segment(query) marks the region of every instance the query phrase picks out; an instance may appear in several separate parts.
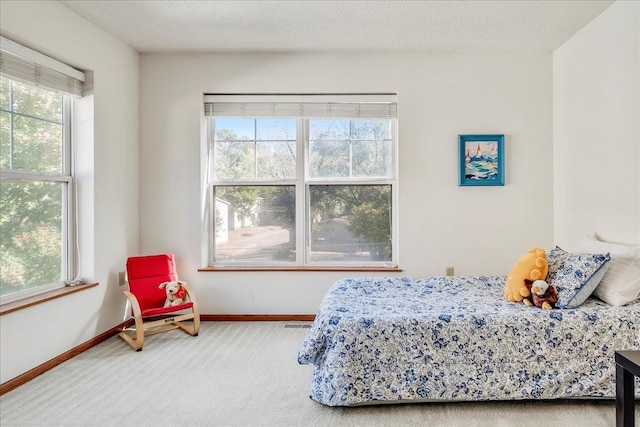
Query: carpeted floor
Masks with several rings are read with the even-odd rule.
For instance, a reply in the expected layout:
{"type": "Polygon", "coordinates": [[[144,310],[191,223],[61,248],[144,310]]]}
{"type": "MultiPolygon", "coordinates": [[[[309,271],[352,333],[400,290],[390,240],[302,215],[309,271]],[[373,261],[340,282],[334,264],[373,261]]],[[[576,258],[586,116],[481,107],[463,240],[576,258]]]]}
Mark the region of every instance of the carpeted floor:
{"type": "MultiPolygon", "coordinates": [[[[579,426],[615,426],[615,401],[582,401],[441,403],[389,405],[349,408],[329,408],[308,399],[312,367],[297,365],[296,355],[307,329],[284,327],[285,322],[204,322],[199,337],[191,337],[178,331],[148,337],[143,352],[135,352],[116,336],[60,365],[28,383],[0,397],[0,425],[5,426],[348,426],[534,426],[544,425],[579,426]]],[[[640,405],[636,405],[636,426],[640,419],[640,405]]]]}

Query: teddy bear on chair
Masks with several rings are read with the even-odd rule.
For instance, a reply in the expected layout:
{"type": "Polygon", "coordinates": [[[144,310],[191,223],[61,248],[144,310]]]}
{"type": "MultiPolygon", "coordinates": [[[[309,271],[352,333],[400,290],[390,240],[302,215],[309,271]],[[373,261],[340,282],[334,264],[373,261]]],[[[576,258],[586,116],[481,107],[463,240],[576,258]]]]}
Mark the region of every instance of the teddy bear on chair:
{"type": "Polygon", "coordinates": [[[188,301],[188,296],[183,285],[187,283],[183,281],[170,281],[168,282],[164,282],[159,285],[159,289],[165,289],[166,295],[166,299],[163,307],[168,307],[177,306],[182,304],[188,301]]]}

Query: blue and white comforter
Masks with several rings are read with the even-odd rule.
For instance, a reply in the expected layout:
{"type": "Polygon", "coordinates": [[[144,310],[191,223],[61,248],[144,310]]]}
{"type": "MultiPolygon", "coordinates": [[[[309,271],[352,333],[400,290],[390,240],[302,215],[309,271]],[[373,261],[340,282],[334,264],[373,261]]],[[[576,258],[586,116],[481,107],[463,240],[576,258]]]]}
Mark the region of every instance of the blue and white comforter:
{"type": "Polygon", "coordinates": [[[622,307],[612,307],[594,298],[589,299],[577,309],[555,310],[549,311],[505,301],[503,294],[505,277],[434,277],[417,280],[405,278],[368,278],[339,280],[328,291],[298,353],[298,363],[314,365],[311,398],[326,405],[354,405],[387,401],[548,399],[575,397],[615,397],[615,372],[614,351],[618,349],[640,349],[640,302],[622,307]]]}

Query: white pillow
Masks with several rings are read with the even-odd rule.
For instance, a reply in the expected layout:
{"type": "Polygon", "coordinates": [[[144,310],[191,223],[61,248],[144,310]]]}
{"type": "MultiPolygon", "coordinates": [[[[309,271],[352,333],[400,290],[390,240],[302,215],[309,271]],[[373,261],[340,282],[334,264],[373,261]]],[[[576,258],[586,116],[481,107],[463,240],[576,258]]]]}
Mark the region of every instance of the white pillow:
{"type": "Polygon", "coordinates": [[[609,253],[611,258],[609,266],[600,283],[596,288],[593,294],[608,304],[615,306],[621,306],[640,299],[640,246],[633,246],[606,242],[601,240],[593,233],[589,233],[580,243],[575,251],[594,254],[609,253]]]}

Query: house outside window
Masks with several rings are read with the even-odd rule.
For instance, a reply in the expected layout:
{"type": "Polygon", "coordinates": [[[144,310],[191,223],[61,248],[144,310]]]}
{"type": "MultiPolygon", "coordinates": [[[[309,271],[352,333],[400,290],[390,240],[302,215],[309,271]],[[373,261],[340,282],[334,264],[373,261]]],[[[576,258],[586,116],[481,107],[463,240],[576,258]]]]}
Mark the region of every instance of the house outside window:
{"type": "Polygon", "coordinates": [[[396,104],[395,95],[224,96],[209,95],[204,98],[208,126],[206,222],[203,227],[209,267],[397,267],[397,234],[396,230],[397,172],[396,104]]]}
{"type": "Polygon", "coordinates": [[[80,96],[82,92],[84,75],[76,70],[2,37],[0,88],[0,302],[3,304],[66,286],[64,282],[73,278],[75,245],[74,240],[74,209],[71,131],[73,96],[80,96]]]}

